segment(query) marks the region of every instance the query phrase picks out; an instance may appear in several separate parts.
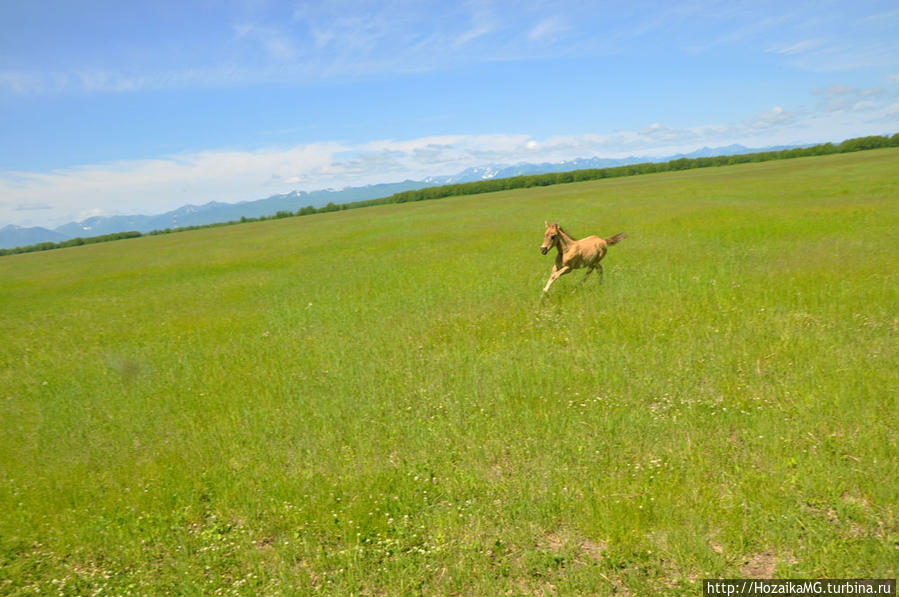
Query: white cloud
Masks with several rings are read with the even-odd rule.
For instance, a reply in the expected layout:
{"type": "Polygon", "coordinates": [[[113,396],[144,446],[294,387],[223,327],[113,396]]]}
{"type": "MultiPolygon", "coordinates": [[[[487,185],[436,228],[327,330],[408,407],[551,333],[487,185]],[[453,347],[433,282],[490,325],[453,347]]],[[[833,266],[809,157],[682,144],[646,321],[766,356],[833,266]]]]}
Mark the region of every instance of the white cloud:
{"type": "Polygon", "coordinates": [[[125,161],[44,172],[9,172],[0,174],[0,220],[30,223],[30,216],[15,211],[17,205],[42,204],[51,205],[53,210],[40,214],[46,221],[56,224],[85,217],[90,213],[115,214],[144,213],[159,213],[187,203],[204,203],[211,200],[236,201],[257,198],[278,192],[280,188],[270,189],[272,177],[287,179],[307,171],[325,168],[330,162],[331,156],[345,147],[338,144],[316,144],[301,147],[252,152],[212,151],[147,160],[125,161]]]}
{"type": "Polygon", "coordinates": [[[784,125],[793,121],[796,117],[795,113],[787,110],[780,106],[775,107],[759,114],[751,120],[751,126],[756,129],[776,127],[784,125]]]}
{"type": "Polygon", "coordinates": [[[428,136],[410,139],[382,139],[363,143],[325,142],[252,151],[206,151],[168,156],[156,159],[124,161],[43,172],[0,172],[0,224],[55,225],[97,214],[161,213],[188,203],[201,204],[213,200],[227,202],[256,199],[293,190],[312,190],[391,182],[457,173],[465,168],[489,164],[513,164],[519,162],[554,162],[591,157],[663,156],[689,152],[704,146],[717,147],[738,143],[751,147],[839,141],[851,137],[899,131],[899,103],[881,107],[868,96],[847,86],[836,85],[816,91],[825,98],[851,97],[855,103],[848,109],[809,111],[776,106],[755,116],[730,123],[714,123],[692,127],[678,127],[655,121],[640,129],[535,138],[527,134],[461,135],[428,136]]]}
{"type": "Polygon", "coordinates": [[[526,135],[456,135],[403,140],[381,140],[352,145],[339,142],[329,142],[254,151],[206,151],[147,160],[134,160],[41,172],[0,172],[0,222],[55,225],[97,214],[159,213],[188,203],[201,204],[212,200],[230,202],[259,198],[296,189],[301,183],[304,190],[393,182],[407,178],[420,179],[430,175],[451,174],[473,165],[504,160],[513,155],[534,153],[525,147],[530,138],[526,135]],[[38,215],[23,206],[45,207],[38,215]]]}

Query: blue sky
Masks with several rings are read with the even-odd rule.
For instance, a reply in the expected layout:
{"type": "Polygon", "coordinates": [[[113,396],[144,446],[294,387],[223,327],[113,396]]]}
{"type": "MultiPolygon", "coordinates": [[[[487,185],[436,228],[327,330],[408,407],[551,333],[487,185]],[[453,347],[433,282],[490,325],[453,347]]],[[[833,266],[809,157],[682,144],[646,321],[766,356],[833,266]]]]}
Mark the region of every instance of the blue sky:
{"type": "Polygon", "coordinates": [[[345,187],[455,173],[470,166],[499,163],[558,161],[580,157],[660,156],[735,143],[753,147],[834,141],[861,135],[899,133],[899,4],[892,1],[783,1],[587,2],[541,0],[446,2],[375,1],[269,2],[264,0],[155,2],[9,0],[0,2],[0,225],[55,225],[94,215],[158,213],[189,203],[250,200],[290,191],[345,187]]]}

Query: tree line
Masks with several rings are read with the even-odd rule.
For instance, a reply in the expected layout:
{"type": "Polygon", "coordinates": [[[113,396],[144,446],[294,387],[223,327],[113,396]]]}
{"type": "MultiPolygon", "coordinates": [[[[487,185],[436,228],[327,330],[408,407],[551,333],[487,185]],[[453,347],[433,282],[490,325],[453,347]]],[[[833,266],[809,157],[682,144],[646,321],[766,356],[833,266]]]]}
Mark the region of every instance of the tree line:
{"type": "MultiPolygon", "coordinates": [[[[304,216],[381,205],[402,203],[508,190],[673,171],[842,153],[899,146],[899,132],[890,136],[868,136],[849,139],[838,144],[828,143],[790,149],[721,156],[676,159],[665,162],[648,162],[623,166],[511,177],[430,187],[398,193],[385,197],[339,204],[329,203],[323,207],[306,206],[294,212],[282,210],[273,215],[253,218],[243,217],[234,221],[195,226],[172,228],[150,231],[147,236],[289,217],[304,216]]],[[[76,238],[58,242],[44,242],[33,245],[0,250],[0,256],[12,254],[47,250],[143,236],[139,231],[129,231],[84,238],[76,238]]]]}
{"type": "Polygon", "coordinates": [[[127,231],[88,237],[78,237],[58,242],[46,241],[26,246],[6,249],[0,248],[0,256],[19,253],[33,252],[91,244],[92,244],[143,236],[139,231],[127,231]]]}

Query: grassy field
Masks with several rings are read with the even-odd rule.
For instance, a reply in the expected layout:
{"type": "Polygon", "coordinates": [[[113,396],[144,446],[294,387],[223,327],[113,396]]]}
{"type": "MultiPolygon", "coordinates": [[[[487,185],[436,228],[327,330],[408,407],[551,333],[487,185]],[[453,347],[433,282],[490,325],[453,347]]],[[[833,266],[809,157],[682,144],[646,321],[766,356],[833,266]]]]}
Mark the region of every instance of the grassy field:
{"type": "Polygon", "coordinates": [[[0,594],[598,594],[698,594],[703,577],[896,577],[899,559],[899,391],[899,149],[885,150],[597,181],[271,221],[0,258],[0,594]],[[605,282],[565,275],[541,298],[553,257],[539,255],[544,220],[557,220],[576,236],[630,234],[605,257],[605,282]]]}

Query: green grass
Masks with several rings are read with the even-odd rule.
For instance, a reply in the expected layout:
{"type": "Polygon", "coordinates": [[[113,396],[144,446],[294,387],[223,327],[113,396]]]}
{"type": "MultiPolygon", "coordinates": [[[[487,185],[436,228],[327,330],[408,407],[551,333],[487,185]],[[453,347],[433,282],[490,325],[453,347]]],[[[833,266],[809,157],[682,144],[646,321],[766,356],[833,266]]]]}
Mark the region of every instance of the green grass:
{"type": "Polygon", "coordinates": [[[357,210],[4,257],[0,262],[0,593],[15,594],[599,594],[696,594],[704,577],[896,577],[899,558],[897,407],[899,150],[887,150],[625,178],[357,210]],[[553,258],[539,255],[544,220],[558,220],[576,236],[627,232],[631,238],[609,250],[604,283],[565,275],[541,298],[553,258]]]}

